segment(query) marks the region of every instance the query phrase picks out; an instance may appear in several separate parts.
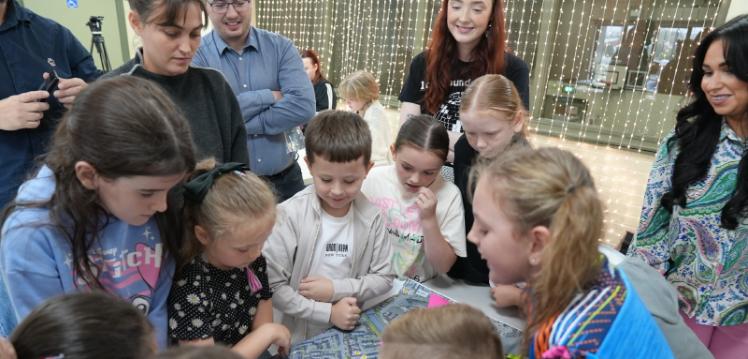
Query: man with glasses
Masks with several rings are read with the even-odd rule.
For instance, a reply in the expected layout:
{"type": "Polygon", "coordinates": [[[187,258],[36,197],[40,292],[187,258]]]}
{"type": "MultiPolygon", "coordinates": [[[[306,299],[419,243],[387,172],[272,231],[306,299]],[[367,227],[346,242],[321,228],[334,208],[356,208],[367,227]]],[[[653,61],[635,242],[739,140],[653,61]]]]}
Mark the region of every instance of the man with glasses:
{"type": "Polygon", "coordinates": [[[315,97],[311,82],[304,71],[302,59],[291,41],[283,36],[253,27],[250,23],[252,2],[248,0],[208,0],[208,14],[215,30],[205,35],[192,64],[215,68],[223,73],[237,97],[245,123],[251,170],[271,182],[280,202],[289,198],[304,187],[302,175],[293,146],[288,146],[286,133],[309,121],[315,112],[315,97]]]}

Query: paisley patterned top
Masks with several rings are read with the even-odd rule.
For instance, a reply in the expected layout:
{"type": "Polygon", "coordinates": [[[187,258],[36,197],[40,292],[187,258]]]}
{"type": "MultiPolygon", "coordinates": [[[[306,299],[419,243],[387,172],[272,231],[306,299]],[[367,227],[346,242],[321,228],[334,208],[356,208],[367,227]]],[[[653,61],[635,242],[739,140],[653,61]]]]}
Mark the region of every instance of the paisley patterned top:
{"type": "Polygon", "coordinates": [[[669,134],[662,142],[651,171],[646,191],[637,235],[629,251],[630,256],[640,257],[664,274],[678,291],[680,308],[688,316],[705,325],[726,326],[748,323],[748,221],[742,218],[736,230],[727,230],[720,225],[721,209],[731,197],[736,185],[739,162],[745,151],[746,145],[727,124],[723,122],[718,144],[705,179],[691,185],[687,191],[687,208],[674,206],[672,216],[660,204],[661,196],[671,188],[672,170],[678,151],[677,143],[673,142],[673,149],[667,146],[674,133],[669,134]]]}

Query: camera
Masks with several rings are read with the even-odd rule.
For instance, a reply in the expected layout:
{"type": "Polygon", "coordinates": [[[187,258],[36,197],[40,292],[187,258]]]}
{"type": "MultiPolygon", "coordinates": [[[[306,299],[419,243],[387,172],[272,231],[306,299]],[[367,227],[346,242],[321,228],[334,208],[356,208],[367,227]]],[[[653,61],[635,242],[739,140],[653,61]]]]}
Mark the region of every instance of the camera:
{"type": "Polygon", "coordinates": [[[103,16],[91,16],[86,24],[89,28],[92,33],[96,34],[100,34],[102,29],[102,22],[104,18],[103,16]]]}

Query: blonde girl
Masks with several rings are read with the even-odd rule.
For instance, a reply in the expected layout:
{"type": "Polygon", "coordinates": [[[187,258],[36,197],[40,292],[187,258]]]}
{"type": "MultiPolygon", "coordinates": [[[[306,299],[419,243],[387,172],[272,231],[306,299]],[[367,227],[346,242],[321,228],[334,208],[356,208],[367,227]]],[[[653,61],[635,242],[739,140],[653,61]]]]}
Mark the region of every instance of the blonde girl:
{"type": "Polygon", "coordinates": [[[600,358],[623,357],[673,358],[673,354],[665,337],[625,273],[611,262],[608,255],[597,250],[603,227],[603,208],[590,174],[584,165],[570,153],[559,149],[544,148],[539,150],[519,149],[510,151],[478,169],[473,207],[475,222],[468,237],[488,263],[490,278],[494,283],[506,285],[524,281],[528,283],[526,300],[522,301],[528,314],[528,325],[525,333],[529,358],[554,358],[595,356],[600,358]]]}
{"type": "Polygon", "coordinates": [[[267,184],[250,172],[246,164],[228,163],[217,166],[209,160],[198,165],[199,169],[184,186],[186,229],[186,242],[180,254],[178,271],[169,298],[169,333],[171,338],[185,344],[208,345],[220,343],[231,347],[245,358],[258,358],[273,344],[278,345],[281,352],[287,352],[291,335],[285,327],[272,323],[272,294],[268,284],[266,263],[260,252],[275,222],[275,198],[267,184]]]}
{"type": "Polygon", "coordinates": [[[386,165],[391,163],[392,159],[389,151],[389,147],[394,141],[395,134],[394,128],[388,119],[384,108],[379,101],[379,86],[375,78],[371,73],[364,71],[357,71],[347,76],[341,83],[339,87],[340,93],[350,110],[362,117],[369,126],[372,136],[372,151],[371,160],[377,165],[386,165]]]}
{"type": "MultiPolygon", "coordinates": [[[[470,198],[473,189],[468,186],[469,171],[479,156],[496,156],[512,145],[527,146],[526,111],[519,92],[512,81],[502,75],[491,74],[479,77],[465,91],[460,107],[460,117],[464,133],[455,144],[454,151],[455,156],[454,163],[455,183],[460,190],[463,199],[465,218],[465,228],[469,231],[473,224],[473,216],[470,198]]],[[[462,279],[472,284],[488,285],[488,268],[471,242],[466,244],[467,257],[459,258],[449,273],[452,277],[462,279]]],[[[503,298],[502,292],[514,290],[512,288],[499,286],[492,289],[496,298],[503,298]]]]}

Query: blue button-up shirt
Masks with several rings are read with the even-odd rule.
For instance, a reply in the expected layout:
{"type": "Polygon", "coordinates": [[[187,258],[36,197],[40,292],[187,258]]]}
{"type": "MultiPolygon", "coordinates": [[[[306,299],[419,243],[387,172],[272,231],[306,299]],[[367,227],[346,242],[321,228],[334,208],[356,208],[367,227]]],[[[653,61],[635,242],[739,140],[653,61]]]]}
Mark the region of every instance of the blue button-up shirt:
{"type": "Polygon", "coordinates": [[[194,65],[215,68],[223,73],[237,97],[245,123],[251,170],[259,175],[270,175],[278,173],[288,167],[294,159],[294,154],[290,153],[285,132],[309,121],[315,112],[315,97],[312,85],[303,68],[303,63],[298,51],[290,40],[280,35],[252,27],[243,50],[239,53],[225,43],[218,33],[212,31],[205,36],[193,60],[194,65]],[[276,103],[271,91],[281,91],[284,97],[276,103]]]}
{"type": "MultiPolygon", "coordinates": [[[[0,99],[39,89],[43,81],[42,74],[51,71],[47,58],[55,60],[57,74],[63,78],[77,77],[87,81],[92,81],[100,74],[88,52],[69,30],[51,20],[42,17],[22,7],[14,0],[8,2],[4,21],[0,27],[0,99]]],[[[0,208],[12,200],[20,184],[26,176],[35,158],[44,153],[57,122],[64,112],[64,107],[53,97],[49,97],[50,109],[46,113],[38,128],[13,131],[0,131],[0,208]]]]}

